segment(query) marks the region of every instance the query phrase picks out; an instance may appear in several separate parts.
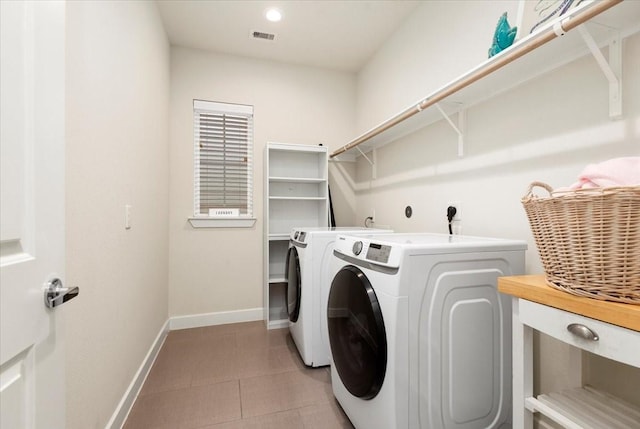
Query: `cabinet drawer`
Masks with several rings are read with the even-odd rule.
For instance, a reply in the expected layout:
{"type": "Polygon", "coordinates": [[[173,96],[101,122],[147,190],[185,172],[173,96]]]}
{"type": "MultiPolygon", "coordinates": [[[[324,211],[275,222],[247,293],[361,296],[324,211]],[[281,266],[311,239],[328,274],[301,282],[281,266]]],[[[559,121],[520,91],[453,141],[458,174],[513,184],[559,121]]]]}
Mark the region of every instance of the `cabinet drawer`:
{"type": "Polygon", "coordinates": [[[582,316],[522,299],[519,299],[519,318],[522,323],[559,340],[595,354],[640,368],[640,332],[620,327],[582,316]],[[599,336],[597,341],[584,339],[570,332],[567,327],[572,324],[579,324],[588,328],[599,336]]]}

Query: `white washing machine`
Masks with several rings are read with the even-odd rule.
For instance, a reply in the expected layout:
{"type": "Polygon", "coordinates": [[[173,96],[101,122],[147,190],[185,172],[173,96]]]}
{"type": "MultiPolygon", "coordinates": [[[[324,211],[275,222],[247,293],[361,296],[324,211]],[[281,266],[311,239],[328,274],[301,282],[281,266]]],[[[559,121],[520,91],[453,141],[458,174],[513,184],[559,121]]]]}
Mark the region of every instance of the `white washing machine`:
{"type": "Polygon", "coordinates": [[[497,276],[521,274],[524,270],[525,242],[509,240],[435,234],[391,234],[378,236],[358,237],[342,235],[337,237],[329,272],[335,273],[330,289],[327,312],[331,362],[331,377],[334,394],[356,429],[460,428],[471,429],[511,427],[511,301],[497,292],[497,276]]]}
{"type": "Polygon", "coordinates": [[[327,228],[294,228],[291,233],[285,272],[287,284],[287,306],[290,332],[305,365],[315,367],[329,365],[329,349],[326,322],[326,302],[328,294],[328,290],[332,277],[328,277],[328,266],[332,255],[335,239],[338,234],[366,235],[375,233],[380,234],[393,231],[388,230],[358,227],[331,227],[327,228]]]}

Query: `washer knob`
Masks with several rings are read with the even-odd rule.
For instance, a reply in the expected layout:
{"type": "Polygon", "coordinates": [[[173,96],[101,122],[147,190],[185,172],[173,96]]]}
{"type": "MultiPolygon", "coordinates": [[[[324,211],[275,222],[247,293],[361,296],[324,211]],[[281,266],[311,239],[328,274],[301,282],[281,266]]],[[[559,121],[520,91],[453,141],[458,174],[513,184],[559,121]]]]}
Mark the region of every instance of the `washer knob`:
{"type": "Polygon", "coordinates": [[[298,239],[299,231],[295,231],[294,235],[294,239],[296,240],[298,239]]]}
{"type": "Polygon", "coordinates": [[[355,255],[359,255],[361,252],[363,248],[363,243],[360,241],[358,241],[353,244],[352,250],[355,255]]]}

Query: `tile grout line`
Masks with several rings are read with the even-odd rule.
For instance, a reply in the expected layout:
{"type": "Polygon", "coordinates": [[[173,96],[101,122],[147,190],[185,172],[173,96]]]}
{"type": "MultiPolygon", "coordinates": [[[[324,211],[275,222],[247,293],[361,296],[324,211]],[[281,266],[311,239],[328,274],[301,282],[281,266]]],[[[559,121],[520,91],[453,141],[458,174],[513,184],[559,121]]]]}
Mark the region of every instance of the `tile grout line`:
{"type": "Polygon", "coordinates": [[[239,398],[240,406],[240,421],[244,419],[243,410],[243,405],[242,396],[240,379],[239,378],[237,379],[238,385],[239,398]]]}
{"type": "MultiPolygon", "coordinates": [[[[237,376],[238,388],[240,407],[240,420],[241,422],[244,418],[243,403],[242,395],[241,378],[239,372],[235,375],[237,376]]],[[[234,342],[236,351],[237,353],[239,348],[238,341],[238,333],[236,332],[235,331],[234,336],[235,337],[234,342]]]]}

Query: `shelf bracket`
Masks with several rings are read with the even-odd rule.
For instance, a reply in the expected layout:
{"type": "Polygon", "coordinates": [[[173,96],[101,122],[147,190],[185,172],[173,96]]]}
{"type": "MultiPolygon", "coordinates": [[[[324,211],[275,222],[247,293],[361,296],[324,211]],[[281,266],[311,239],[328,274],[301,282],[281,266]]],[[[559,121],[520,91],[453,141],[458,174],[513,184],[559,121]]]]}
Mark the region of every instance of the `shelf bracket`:
{"type": "Polygon", "coordinates": [[[434,103],[435,107],[437,108],[444,118],[454,130],[458,135],[458,157],[464,157],[464,136],[466,117],[466,110],[461,108],[458,112],[458,125],[456,126],[451,119],[446,113],[440,106],[439,103],[434,103]]]}
{"type": "Polygon", "coordinates": [[[376,179],[377,177],[377,171],[376,164],[377,152],[375,148],[372,151],[373,162],[359,147],[355,147],[361,155],[362,156],[366,159],[371,166],[372,168],[372,179],[376,179]]]}
{"type": "Polygon", "coordinates": [[[609,115],[611,119],[619,119],[622,115],[622,84],[621,80],[622,68],[622,58],[620,34],[619,31],[613,30],[614,34],[609,43],[609,59],[607,60],[602,53],[596,42],[583,24],[577,27],[584,41],[607,79],[609,83],[609,115]]]}
{"type": "Polygon", "coordinates": [[[367,156],[360,148],[356,146],[356,148],[361,155],[362,156],[368,161],[371,166],[373,166],[374,165],[373,160],[372,162],[368,156],[367,158],[367,156]]]}

